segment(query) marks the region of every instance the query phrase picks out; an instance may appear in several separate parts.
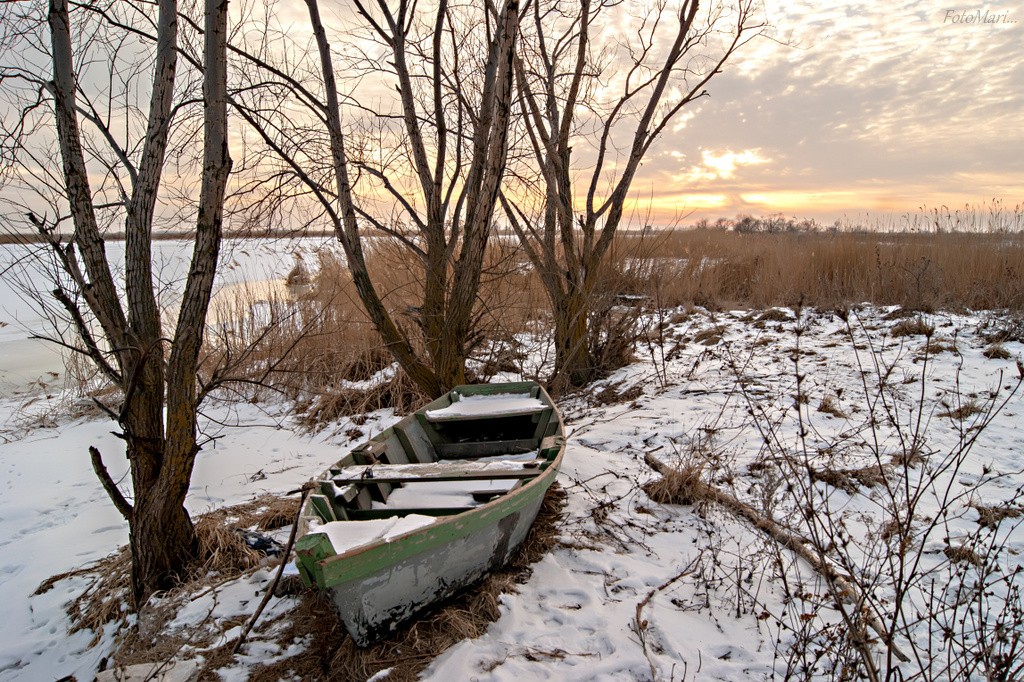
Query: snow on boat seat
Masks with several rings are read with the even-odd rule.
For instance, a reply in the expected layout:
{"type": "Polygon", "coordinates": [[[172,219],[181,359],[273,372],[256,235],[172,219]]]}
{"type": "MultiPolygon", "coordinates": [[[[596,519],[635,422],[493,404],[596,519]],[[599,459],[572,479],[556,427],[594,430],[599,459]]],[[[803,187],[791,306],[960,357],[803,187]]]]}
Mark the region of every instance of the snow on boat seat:
{"type": "Polygon", "coordinates": [[[360,521],[336,521],[310,526],[309,534],[323,534],[327,536],[336,554],[340,554],[382,541],[389,542],[402,535],[434,523],[437,518],[413,514],[401,517],[360,521]]]}
{"type": "Polygon", "coordinates": [[[495,497],[505,494],[518,485],[521,481],[508,479],[480,481],[472,479],[453,481],[424,481],[410,482],[406,486],[394,490],[385,503],[373,502],[373,510],[388,510],[470,508],[489,501],[495,497]]]}
{"type": "Polygon", "coordinates": [[[465,395],[454,391],[450,394],[450,402],[435,409],[427,409],[416,415],[433,443],[434,450],[439,458],[473,458],[493,455],[522,453],[535,450],[543,437],[549,434],[552,424],[553,407],[539,398],[536,392],[519,391],[483,393],[465,395]]]}
{"type": "Polygon", "coordinates": [[[521,479],[540,475],[542,466],[548,464],[548,460],[544,458],[521,461],[473,462],[469,461],[441,462],[426,464],[388,465],[381,464],[349,467],[332,479],[335,485],[383,483],[406,483],[422,481],[443,481],[521,479]]]}
{"type": "Polygon", "coordinates": [[[496,418],[537,414],[542,412],[548,407],[543,402],[527,393],[499,393],[501,394],[457,396],[460,398],[446,407],[425,412],[426,419],[432,423],[438,423],[478,418],[496,418]]]}

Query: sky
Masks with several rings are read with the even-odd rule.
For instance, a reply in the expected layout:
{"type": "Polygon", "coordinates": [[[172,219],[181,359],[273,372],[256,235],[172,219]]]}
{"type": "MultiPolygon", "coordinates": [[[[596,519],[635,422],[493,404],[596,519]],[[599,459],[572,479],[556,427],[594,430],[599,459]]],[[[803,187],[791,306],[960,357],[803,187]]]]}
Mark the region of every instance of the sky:
{"type": "MultiPolygon", "coordinates": [[[[995,199],[1007,211],[1024,214],[1024,65],[1024,5],[950,5],[948,0],[869,2],[865,0],[764,0],[771,36],[752,41],[708,84],[709,95],[686,109],[649,152],[632,188],[640,220],[664,226],[745,214],[813,218],[823,223],[883,224],[944,207],[954,211],[968,205],[985,211],[995,199]]],[[[286,0],[275,7],[279,24],[304,35],[308,32],[308,15],[303,2],[286,0]]],[[[328,24],[339,24],[352,10],[348,0],[320,0],[328,24]]],[[[335,31],[335,47],[353,39],[343,28],[335,31]]]]}
{"type": "Polygon", "coordinates": [[[768,214],[814,218],[820,221],[878,219],[942,207],[989,206],[994,198],[1011,210],[1024,200],[1024,22],[1024,7],[1005,5],[952,5],[948,2],[768,2],[768,15],[776,40],[756,40],[709,85],[710,94],[652,152],[633,188],[639,197],[653,201],[656,221],[768,214]]]}

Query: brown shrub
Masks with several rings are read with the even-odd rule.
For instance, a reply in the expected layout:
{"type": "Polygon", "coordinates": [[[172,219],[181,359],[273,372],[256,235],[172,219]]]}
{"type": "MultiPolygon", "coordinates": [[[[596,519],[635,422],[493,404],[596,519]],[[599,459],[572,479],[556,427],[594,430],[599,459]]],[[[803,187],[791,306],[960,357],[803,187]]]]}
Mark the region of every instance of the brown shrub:
{"type": "Polygon", "coordinates": [[[894,337],[900,337],[920,335],[928,337],[935,333],[935,328],[920,317],[904,319],[893,326],[890,331],[890,335],[894,337]]]}
{"type": "Polygon", "coordinates": [[[978,524],[983,527],[996,528],[1003,520],[1008,519],[1018,518],[1024,515],[1024,510],[1018,507],[1007,505],[988,506],[982,505],[974,505],[979,515],[978,524]]]}
{"type": "Polygon", "coordinates": [[[707,499],[708,486],[703,479],[705,474],[706,463],[697,457],[689,457],[675,466],[664,470],[661,477],[648,482],[641,487],[651,500],[659,504],[694,505],[707,499]]]}
{"type": "Polygon", "coordinates": [[[984,357],[991,359],[1008,359],[1011,357],[1011,353],[1000,343],[992,343],[983,350],[984,357]]]}

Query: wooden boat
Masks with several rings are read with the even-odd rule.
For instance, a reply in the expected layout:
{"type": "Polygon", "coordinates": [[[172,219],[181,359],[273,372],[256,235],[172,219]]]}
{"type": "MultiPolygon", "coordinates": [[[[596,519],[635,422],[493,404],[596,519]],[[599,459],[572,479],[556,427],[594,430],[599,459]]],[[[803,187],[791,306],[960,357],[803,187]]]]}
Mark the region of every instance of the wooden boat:
{"type": "Polygon", "coordinates": [[[357,644],[365,646],[431,605],[478,581],[489,571],[504,564],[525,537],[538,512],[547,489],[555,479],[564,450],[563,426],[555,405],[542,387],[532,382],[460,386],[361,445],[325,472],[307,501],[300,518],[296,548],[298,570],[304,582],[328,591],[344,624],[357,644]]]}

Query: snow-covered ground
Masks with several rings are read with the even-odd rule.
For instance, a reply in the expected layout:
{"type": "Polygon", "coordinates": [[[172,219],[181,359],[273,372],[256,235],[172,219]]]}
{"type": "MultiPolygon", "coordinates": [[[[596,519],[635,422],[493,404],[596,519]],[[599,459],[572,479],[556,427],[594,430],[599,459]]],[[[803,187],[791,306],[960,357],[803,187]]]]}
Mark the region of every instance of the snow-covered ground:
{"type": "MultiPolygon", "coordinates": [[[[422,677],[433,680],[768,679],[793,671],[799,677],[826,677],[835,664],[838,615],[818,574],[722,505],[657,505],[641,486],[657,477],[644,458],[702,466],[702,480],[803,535],[812,530],[800,508],[812,502],[825,517],[843,519],[844,557],[863,560],[865,581],[881,601],[891,597],[883,577],[887,496],[902,494],[883,483],[857,483],[873,463],[884,461],[886,475],[910,474],[911,484],[977,434],[960,465],[940,472],[915,500],[915,524],[926,526],[948,508],[947,518],[922,540],[919,566],[936,576],[967,575],[972,581],[981,568],[947,559],[950,549],[985,535],[973,505],[1020,504],[1024,450],[1019,392],[978,434],[977,413],[960,420],[955,412],[967,402],[984,410],[994,391],[1000,401],[1017,381],[1021,342],[1006,342],[1009,358],[988,358],[981,334],[999,326],[986,315],[929,315],[943,352],[924,354],[925,336],[890,337],[898,318],[885,319],[890,310],[865,307],[845,322],[833,313],[805,311],[798,322],[788,310],[759,321],[757,313],[670,313],[650,320],[663,327],[638,348],[637,362],[560,405],[570,434],[560,483],[569,495],[558,546],[536,565],[528,582],[500,599],[502,615],[481,638],[462,642],[435,659],[422,677]],[[921,463],[889,470],[916,430],[921,463]],[[822,477],[811,485],[800,477],[813,469],[822,477]],[[800,641],[814,645],[799,654],[800,641]]],[[[25,396],[2,400],[0,555],[0,679],[47,680],[71,674],[89,680],[111,640],[89,650],[90,633],[68,636],[63,605],[82,584],[68,579],[41,596],[30,596],[44,578],[107,555],[127,540],[127,531],[90,469],[86,448],[93,444],[103,451],[116,480],[125,471],[108,421],[63,418],[51,394],[28,405],[33,420],[20,413],[25,396]]],[[[329,429],[319,437],[302,436],[280,406],[213,404],[207,410],[207,428],[220,437],[199,457],[188,506],[193,512],[244,501],[259,493],[291,490],[340,456],[343,429],[329,429]]],[[[190,609],[227,618],[255,609],[252,586],[267,578],[260,574],[216,603],[197,601],[190,609]]],[[[1001,524],[991,562],[1010,569],[1021,565],[1024,536],[1017,517],[1001,524]]],[[[226,677],[244,680],[247,665],[288,654],[257,640],[226,677]]],[[[909,590],[914,612],[943,596],[944,586],[922,581],[909,590]]],[[[920,625],[895,644],[906,652],[929,643],[920,625]]],[[[396,417],[380,412],[362,427],[365,433],[383,428],[396,417]]],[[[287,611],[290,601],[273,599],[272,609],[287,611]]]]}
{"type": "MultiPolygon", "coordinates": [[[[113,426],[103,419],[45,420],[46,426],[30,429],[10,413],[21,403],[3,400],[0,404],[8,423],[0,449],[0,466],[3,471],[0,500],[0,603],[4,604],[4,617],[0,619],[0,679],[53,680],[73,673],[81,680],[90,680],[101,658],[109,653],[101,647],[86,651],[92,634],[81,632],[68,637],[63,605],[85,587],[83,580],[65,580],[44,595],[30,596],[44,579],[108,555],[127,542],[127,526],[97,482],[88,457],[88,446],[99,447],[114,479],[119,481],[128,469],[121,444],[110,432],[113,426]]],[[[329,438],[310,438],[297,434],[280,414],[264,412],[254,405],[218,406],[208,411],[207,434],[223,436],[202,451],[198,459],[187,505],[192,513],[247,501],[265,492],[283,493],[323,470],[324,462],[336,460],[340,454],[329,438]]]]}
{"type": "MultiPolygon", "coordinates": [[[[923,392],[922,448],[936,464],[948,451],[959,452],[963,430],[977,424],[978,414],[962,421],[938,415],[977,394],[980,401],[999,388],[1001,400],[1017,382],[1021,343],[1006,343],[1011,359],[986,359],[977,331],[984,325],[981,316],[928,316],[941,335],[960,350],[925,358],[925,337],[886,338],[886,333],[898,322],[881,319],[887,311],[867,308],[847,324],[833,314],[804,313],[797,355],[796,319],[754,325],[746,313],[692,317],[665,330],[665,346],[655,346],[651,356],[602,382],[634,399],[594,409],[582,398],[562,405],[572,434],[561,481],[570,498],[562,536],[566,545],[541,560],[521,594],[503,597],[503,616],[484,637],[455,646],[433,663],[424,677],[437,680],[594,679],[722,679],[829,678],[837,667],[827,651],[830,632],[795,632],[802,623],[836,623],[820,577],[722,507],[654,505],[639,486],[653,476],[644,460],[647,453],[671,463],[706,462],[702,479],[759,509],[774,508],[774,520],[807,534],[793,501],[803,486],[793,484],[794,469],[766,465],[785,453],[825,469],[850,470],[875,462],[873,432],[864,426],[883,373],[906,437],[911,437],[923,392]],[[796,356],[800,363],[803,422],[796,416],[796,356]],[[826,396],[832,396],[838,415],[818,410],[826,396]],[[811,653],[796,655],[793,650],[809,642],[811,653]]],[[[982,501],[991,505],[1012,499],[1020,511],[1024,464],[1024,436],[1020,433],[1022,397],[1018,392],[980,435],[951,484],[956,490],[974,490],[970,499],[949,496],[949,522],[928,535],[922,563],[939,578],[959,569],[945,560],[944,542],[979,536],[978,515],[967,505],[982,501]]],[[[817,482],[817,507],[850,526],[851,546],[874,547],[874,520],[886,519],[884,486],[860,487],[854,494],[817,482]]],[[[1003,523],[1003,547],[996,559],[1009,573],[1023,564],[1024,534],[1019,518],[1003,523]]],[[[939,476],[935,486],[923,488],[917,514],[926,520],[938,513],[948,477],[939,476]]],[[[884,423],[876,426],[885,463],[900,448],[895,430],[884,423]]],[[[868,582],[884,601],[886,586],[866,564],[868,582]]],[[[913,609],[928,609],[928,595],[914,595],[913,609]]],[[[926,656],[944,657],[942,645],[926,656]]]]}

